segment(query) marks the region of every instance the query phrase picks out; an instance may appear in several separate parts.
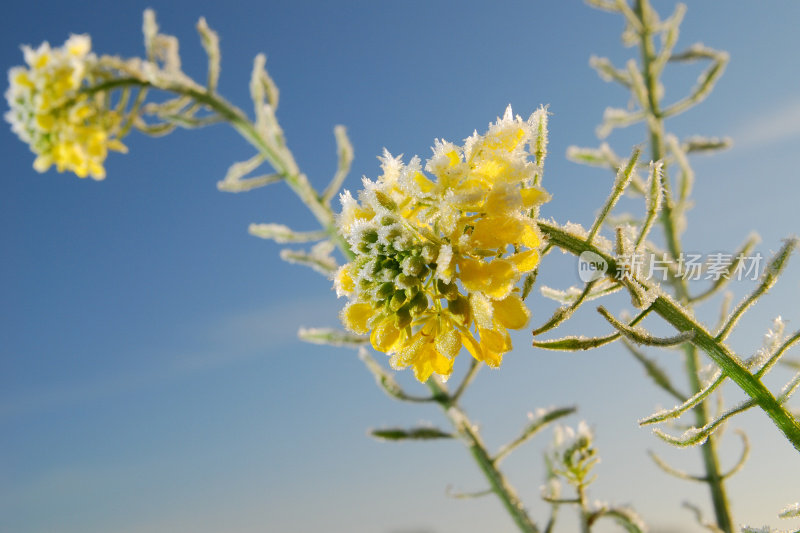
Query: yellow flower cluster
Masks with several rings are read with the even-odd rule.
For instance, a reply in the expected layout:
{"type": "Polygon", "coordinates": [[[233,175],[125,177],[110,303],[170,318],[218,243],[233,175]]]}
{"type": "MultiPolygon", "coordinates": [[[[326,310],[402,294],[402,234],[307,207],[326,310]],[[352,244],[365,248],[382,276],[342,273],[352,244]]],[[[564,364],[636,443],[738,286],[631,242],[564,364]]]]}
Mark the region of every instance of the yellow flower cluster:
{"type": "Polygon", "coordinates": [[[33,166],[38,172],[44,172],[54,164],[59,172],[69,170],[82,177],[90,176],[98,181],[106,176],[103,164],[109,150],[126,151],[125,147],[115,136],[121,121],[120,114],[108,109],[107,95],[99,93],[92,95],[80,92],[86,83],[94,81],[96,58],[91,52],[91,42],[87,35],[72,35],[61,48],[51,48],[46,42],[36,49],[23,47],[26,67],[13,67],[9,73],[9,86],[6,96],[11,110],[5,115],[14,132],[38,155],[33,166]]]}
{"type": "Polygon", "coordinates": [[[512,114],[510,106],[502,119],[491,125],[485,135],[474,134],[461,146],[437,140],[424,170],[436,178],[426,176],[418,157],[406,164],[386,152],[382,158],[383,175],[375,181],[366,179],[356,201],[347,190],[341,196],[342,210],[337,223],[355,255],[354,260],[340,268],[335,279],[337,293],[350,299],[340,315],[347,329],[360,334],[369,333],[373,347],[391,356],[391,365],[397,369],[411,366],[418,380],[424,382],[434,373],[446,378],[451,374],[455,358],[464,346],[474,358],[496,368],[512,346],[508,330],[524,328],[530,315],[515,286],[523,274],[537,267],[542,240],[535,220],[529,216],[534,207],[549,199],[546,192],[533,184],[543,169],[528,157],[533,153],[543,154],[546,137],[546,110],[540,109],[526,121],[512,114]]]}

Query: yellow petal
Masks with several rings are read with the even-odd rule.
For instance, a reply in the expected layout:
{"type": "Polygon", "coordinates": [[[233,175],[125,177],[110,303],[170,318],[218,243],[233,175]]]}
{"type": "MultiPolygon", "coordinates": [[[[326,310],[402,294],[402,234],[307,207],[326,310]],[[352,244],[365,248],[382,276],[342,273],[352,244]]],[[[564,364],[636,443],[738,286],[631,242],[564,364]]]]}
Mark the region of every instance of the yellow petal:
{"type": "Polygon", "coordinates": [[[434,189],[434,185],[425,175],[420,172],[416,172],[414,175],[414,181],[423,193],[428,193],[434,189]]]}
{"type": "Polygon", "coordinates": [[[338,296],[347,295],[352,294],[355,288],[355,284],[352,278],[351,271],[352,262],[348,264],[340,267],[334,279],[334,285],[338,296]]]}
{"type": "Polygon", "coordinates": [[[460,163],[460,157],[457,151],[456,150],[452,150],[450,151],[445,154],[448,158],[450,166],[454,166],[460,163]]]}
{"type": "Polygon", "coordinates": [[[519,278],[519,275],[512,264],[508,261],[501,259],[495,259],[489,263],[469,258],[463,258],[459,260],[460,278],[466,289],[471,292],[482,292],[495,299],[501,299],[508,295],[519,278]]]}
{"type": "Polygon", "coordinates": [[[488,195],[482,210],[492,215],[504,215],[508,213],[516,212],[523,207],[521,194],[519,189],[515,184],[505,183],[497,183],[492,189],[488,195]]]}
{"type": "Polygon", "coordinates": [[[110,150],[116,151],[122,153],[127,153],[127,146],[117,139],[112,139],[108,141],[107,148],[110,150]]]}
{"type": "Polygon", "coordinates": [[[489,298],[480,292],[474,292],[469,295],[469,302],[471,313],[475,320],[475,322],[479,327],[490,328],[493,326],[493,307],[489,298]]]}
{"type": "Polygon", "coordinates": [[[420,330],[409,338],[407,338],[402,342],[395,346],[396,352],[390,361],[391,366],[396,369],[405,368],[414,362],[425,346],[431,344],[432,340],[431,329],[432,325],[430,319],[427,319],[420,330]]]}
{"type": "Polygon", "coordinates": [[[498,299],[503,298],[510,293],[515,283],[519,280],[519,276],[512,264],[505,260],[499,259],[494,259],[488,266],[487,270],[488,280],[487,285],[483,292],[493,298],[498,299]]]}
{"type": "Polygon", "coordinates": [[[432,361],[432,365],[435,373],[445,378],[448,378],[452,372],[454,361],[453,359],[450,359],[434,351],[435,356],[432,361]]]}
{"type": "Polygon", "coordinates": [[[479,328],[480,342],[484,356],[488,365],[492,366],[500,363],[502,354],[511,350],[512,346],[510,337],[505,328],[489,329],[479,328]]]}
{"type": "Polygon", "coordinates": [[[523,204],[527,208],[535,206],[550,200],[550,195],[542,189],[535,187],[523,189],[520,192],[523,204]]]}
{"type": "Polygon", "coordinates": [[[415,376],[419,381],[423,383],[427,381],[434,372],[447,378],[452,372],[453,360],[445,357],[438,353],[432,344],[425,344],[423,348],[419,351],[412,363],[415,376]]]}
{"type": "Polygon", "coordinates": [[[504,160],[497,158],[491,158],[480,161],[475,167],[473,171],[476,176],[482,178],[487,184],[496,181],[504,174],[508,174],[508,165],[504,160]]]}
{"type": "Polygon", "coordinates": [[[27,88],[32,89],[36,87],[28,75],[26,71],[21,71],[14,77],[14,83],[24,86],[27,88]]]}
{"type": "Polygon", "coordinates": [[[33,168],[38,172],[42,173],[47,171],[53,162],[51,157],[44,155],[39,155],[35,160],[33,164],[33,168]]]}
{"type": "Polygon", "coordinates": [[[482,349],[480,343],[475,339],[471,333],[461,331],[463,332],[459,332],[463,346],[465,346],[474,359],[479,361],[483,361],[484,357],[482,349]]]}
{"type": "Polygon", "coordinates": [[[340,316],[343,323],[347,328],[356,333],[361,334],[367,333],[368,329],[368,320],[376,313],[371,305],[367,303],[349,303],[342,311],[340,316]]]}
{"type": "Polygon", "coordinates": [[[538,244],[531,246],[525,241],[531,241],[531,236],[538,238],[536,234],[531,232],[536,230],[530,227],[531,220],[505,215],[488,216],[476,221],[469,243],[478,248],[495,249],[503,249],[510,244],[524,244],[530,247],[538,246],[538,244]]]}
{"type": "Polygon", "coordinates": [[[493,352],[487,349],[483,349],[482,354],[483,358],[482,361],[488,366],[492,368],[497,368],[501,365],[502,361],[502,354],[493,352]]]}
{"type": "Polygon", "coordinates": [[[91,160],[87,162],[88,164],[89,173],[92,178],[98,181],[105,179],[106,173],[104,167],[100,164],[95,161],[91,160]]]}
{"type": "Polygon", "coordinates": [[[525,327],[530,316],[530,312],[517,294],[513,293],[504,299],[492,302],[494,320],[499,324],[510,329],[520,329],[525,327]]]}
{"type": "Polygon", "coordinates": [[[518,126],[504,128],[491,136],[487,136],[486,143],[487,146],[492,149],[501,149],[510,152],[514,150],[524,138],[526,133],[522,127],[518,126]]]}
{"type": "Polygon", "coordinates": [[[449,359],[452,359],[456,357],[460,351],[461,347],[460,337],[457,329],[451,325],[445,322],[442,329],[437,333],[435,341],[435,348],[439,353],[449,359]]]}
{"type": "Polygon", "coordinates": [[[380,322],[373,330],[370,336],[370,341],[373,347],[377,350],[384,353],[390,353],[399,343],[401,336],[401,331],[395,327],[393,318],[391,317],[380,322]]]}
{"type": "Polygon", "coordinates": [[[55,124],[55,118],[50,114],[37,114],[36,117],[36,123],[39,128],[44,131],[51,131],[55,124]]]}
{"type": "Polygon", "coordinates": [[[508,259],[517,269],[521,273],[529,272],[536,268],[540,260],[540,252],[536,249],[532,249],[512,255],[508,259]]]}
{"type": "Polygon", "coordinates": [[[541,235],[539,231],[538,226],[534,220],[528,218],[522,219],[523,227],[519,237],[518,243],[528,247],[529,248],[536,248],[540,246],[542,242],[541,235]]]}

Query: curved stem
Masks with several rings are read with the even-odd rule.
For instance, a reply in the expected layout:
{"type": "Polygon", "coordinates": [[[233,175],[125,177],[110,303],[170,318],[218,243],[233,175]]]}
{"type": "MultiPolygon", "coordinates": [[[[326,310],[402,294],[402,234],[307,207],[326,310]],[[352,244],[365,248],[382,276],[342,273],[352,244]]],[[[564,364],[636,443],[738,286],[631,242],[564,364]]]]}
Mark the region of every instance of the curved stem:
{"type": "Polygon", "coordinates": [[[152,82],[131,77],[129,78],[117,78],[87,89],[87,92],[105,91],[120,87],[138,86],[145,88],[152,87],[188,97],[214,111],[221,117],[221,121],[227,122],[245,138],[274,168],[312,213],[345,256],[350,259],[354,257],[347,243],[336,229],[333,212],[311,185],[305,175],[299,172],[294,161],[287,161],[279,155],[261,135],[243,111],[219,95],[208,92],[205,88],[190,82],[183,83],[178,80],[156,84],[152,82]]]}
{"type": "Polygon", "coordinates": [[[427,381],[428,386],[454,428],[471,453],[490,485],[492,491],[497,496],[522,533],[538,533],[539,529],[531,519],[515,491],[508,482],[491,457],[476,428],[455,400],[434,377],[427,381]]]}
{"type": "MultiPolygon", "coordinates": [[[[333,213],[322,195],[318,194],[304,175],[299,172],[294,161],[284,160],[261,135],[243,111],[217,94],[213,94],[190,81],[184,83],[177,81],[156,84],[136,78],[118,78],[87,89],[91,92],[109,90],[120,87],[138,86],[144,88],[153,87],[186,96],[216,112],[224,122],[228,122],[235,129],[268,161],[309,209],[344,255],[351,260],[354,256],[347,243],[337,231],[333,213]]],[[[429,379],[427,383],[434,395],[430,400],[435,401],[441,406],[457,433],[467,446],[491,487],[491,491],[498,497],[522,533],[539,533],[539,529],[528,515],[521,501],[493,460],[475,427],[457,403],[458,398],[473,378],[480,365],[473,365],[465,378],[464,382],[455,395],[451,396],[446,389],[434,379],[429,379]]]]}

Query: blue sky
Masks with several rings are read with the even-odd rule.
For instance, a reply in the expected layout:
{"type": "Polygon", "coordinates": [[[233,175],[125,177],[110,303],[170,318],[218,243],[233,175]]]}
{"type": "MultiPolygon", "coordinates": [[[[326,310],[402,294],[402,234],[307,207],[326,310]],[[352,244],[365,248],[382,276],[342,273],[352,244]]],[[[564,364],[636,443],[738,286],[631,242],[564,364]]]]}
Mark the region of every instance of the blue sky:
{"type": "MultiPolygon", "coordinates": [[[[215,190],[229,164],[253,154],[233,131],[221,126],[156,139],[131,135],[128,155],[111,154],[104,183],[32,170],[33,155],[5,128],[0,128],[0,151],[4,165],[0,211],[2,301],[0,325],[0,530],[18,533],[174,531],[402,533],[512,531],[512,526],[494,499],[467,501],[446,498],[444,487],[479,491],[483,482],[463,449],[453,442],[393,445],[374,442],[364,435],[368,427],[443,421],[434,408],[396,404],[381,394],[352,351],[306,345],[294,340],[297,326],[336,326],[338,303],[327,279],[278,259],[279,246],[246,235],[250,222],[282,222],[300,230],[314,228],[302,205],[281,185],[236,196],[215,190]]],[[[60,43],[71,33],[90,33],[95,51],[126,56],[141,55],[141,11],[153,6],[164,31],[179,36],[186,71],[201,79],[206,65],[193,25],[201,15],[220,33],[223,59],[220,92],[248,110],[247,85],[253,55],[263,51],[282,95],[278,116],[301,168],[320,189],[335,170],[334,124],[346,124],[357,155],[347,187],[357,189],[360,175],[376,176],[383,146],[396,154],[428,156],[434,137],[457,141],[486,126],[510,104],[525,117],[543,103],[551,110],[551,150],[544,181],[553,198],[543,214],[589,225],[610,186],[608,173],[567,163],[563,153],[570,144],[597,145],[593,132],[606,106],[626,106],[627,93],[598,79],[587,63],[591,54],[606,55],[620,65],[635,52],[619,44],[620,19],[575,2],[149,2],[71,4],[49,1],[9,4],[0,23],[0,65],[4,70],[22,62],[19,44],[60,43]]],[[[780,239],[798,231],[796,151],[800,143],[800,73],[796,57],[800,4],[775,0],[767,10],[754,2],[690,2],[678,48],[698,41],[731,52],[732,63],[708,101],[668,125],[677,134],[731,135],[737,144],[727,153],[693,160],[698,179],[685,249],[700,252],[733,251],[752,229],[760,232],[764,255],[780,247],[780,239]]],[[[693,532],[692,517],[678,507],[684,498],[708,507],[703,489],[664,477],[647,459],[645,449],[655,449],[686,469],[698,469],[697,452],[668,450],[635,422],[669,399],[657,392],[619,346],[590,353],[560,355],[531,350],[529,334],[522,332],[501,370],[483,372],[465,402],[493,447],[513,437],[535,407],[579,403],[581,416],[596,428],[603,462],[593,497],[634,505],[651,524],[693,532]]],[[[749,413],[733,423],[751,432],[754,458],[729,486],[738,521],[765,524],[786,504],[796,500],[797,456],[762,413],[749,413]]],[[[732,343],[740,353],[752,353],[774,316],[781,313],[793,331],[800,322],[800,269],[794,264],[776,291],[751,311],[732,343]]],[[[545,510],[536,497],[542,479],[541,450],[550,436],[542,436],[507,462],[511,477],[537,517],[545,510]]],[[[573,260],[563,256],[542,269],[541,283],[563,288],[577,282],[573,260]]],[[[695,82],[697,67],[670,67],[665,97],[678,98],[695,82]]],[[[587,308],[564,331],[606,332],[602,320],[587,308]]],[[[640,129],[630,128],[608,139],[620,154],[644,138],[640,129]]],[[[554,305],[538,296],[532,302],[535,324],[547,319],[554,305]]],[[[740,445],[731,433],[723,444],[723,462],[733,463],[740,445]]],[[[678,354],[658,354],[663,366],[679,370],[678,354]]],[[[627,306],[622,298],[607,303],[615,313],[627,306]]],[[[743,282],[733,288],[739,297],[750,287],[743,282]]],[[[675,4],[659,1],[655,6],[664,13],[675,4]]],[[[714,320],[714,303],[702,315],[714,320]]],[[[407,372],[399,380],[414,387],[407,372]]]]}

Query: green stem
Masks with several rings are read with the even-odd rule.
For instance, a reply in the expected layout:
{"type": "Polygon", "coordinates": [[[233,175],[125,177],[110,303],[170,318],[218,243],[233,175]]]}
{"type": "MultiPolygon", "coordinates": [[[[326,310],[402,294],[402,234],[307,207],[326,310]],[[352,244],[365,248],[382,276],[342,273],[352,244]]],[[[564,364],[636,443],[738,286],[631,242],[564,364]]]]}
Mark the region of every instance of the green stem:
{"type": "Polygon", "coordinates": [[[578,503],[580,510],[580,521],[581,533],[590,533],[591,529],[590,524],[590,516],[591,514],[587,508],[586,501],[586,486],[582,483],[577,486],[577,490],[579,503],[578,503]]]}
{"type": "Polygon", "coordinates": [[[203,87],[193,83],[182,83],[177,81],[157,84],[135,78],[118,78],[98,85],[86,90],[92,92],[108,90],[119,87],[134,86],[151,87],[190,97],[196,102],[206,106],[219,114],[223,121],[227,122],[264,156],[289,186],[306,205],[325,230],[331,240],[335,242],[345,256],[351,260],[354,256],[347,243],[337,230],[333,213],[309,182],[306,176],[298,171],[294,161],[286,161],[269,145],[243,111],[218,95],[210,93],[203,87]]]}
{"type": "Polygon", "coordinates": [[[522,533],[538,533],[539,529],[531,519],[515,491],[508,482],[491,457],[476,428],[458,404],[434,377],[427,381],[428,386],[454,428],[467,447],[489,483],[492,491],[497,496],[522,533]]]}
{"type": "MultiPolygon", "coordinates": [[[[714,508],[718,527],[727,532],[734,532],[734,525],[731,517],[724,480],[719,463],[717,448],[718,440],[715,434],[711,434],[707,440],[701,445],[700,449],[706,472],[705,481],[709,487],[714,508]]],[[[685,343],[684,348],[686,359],[686,365],[692,393],[695,394],[701,390],[702,386],[698,378],[698,356],[695,344],[685,343]]],[[[703,427],[708,423],[709,419],[707,402],[701,402],[693,409],[696,427],[703,427]]]]}
{"type": "MultiPolygon", "coordinates": [[[[641,22],[640,43],[642,63],[642,73],[647,93],[647,105],[644,111],[649,117],[646,122],[649,132],[652,161],[664,160],[664,120],[658,97],[658,74],[654,72],[653,64],[656,57],[653,40],[650,11],[651,7],[648,0],[635,0],[634,11],[641,22]]],[[[711,435],[700,447],[718,527],[727,533],[733,533],[733,522],[716,451],[716,435],[711,435]]],[[[664,197],[660,220],[670,254],[677,260],[681,255],[681,244],[675,222],[675,206],[665,163],[662,178],[664,197]]],[[[685,343],[684,347],[686,372],[692,395],[698,392],[702,389],[699,377],[699,360],[695,344],[685,343]]],[[[688,286],[683,278],[675,276],[670,279],[679,300],[683,305],[690,306],[688,286]]],[[[696,427],[704,427],[709,419],[706,402],[701,402],[693,409],[696,427]]],[[[742,369],[742,375],[752,378],[746,370],[742,369]]]]}
{"type": "MultiPolygon", "coordinates": [[[[354,256],[347,243],[337,231],[333,214],[321,196],[313,188],[303,174],[299,174],[293,161],[286,162],[276,153],[259,133],[254,125],[241,110],[221,97],[193,84],[174,83],[160,84],[157,88],[190,97],[218,113],[223,120],[229,123],[270,162],[278,173],[305,204],[346,257],[352,259],[354,256]]],[[[445,388],[433,379],[428,379],[428,385],[433,393],[433,400],[439,404],[465,444],[495,493],[522,533],[539,533],[538,529],[527,513],[521,501],[493,460],[476,429],[458,404],[456,396],[450,396],[445,388]]],[[[130,86],[153,87],[152,83],[134,78],[118,78],[89,89],[89,91],[100,91],[130,86]]],[[[473,365],[457,395],[461,394],[473,376],[479,365],[473,365]]]]}
{"type": "MultiPolygon", "coordinates": [[[[795,448],[800,452],[800,424],[766,387],[742,365],[728,347],[718,341],[685,309],[671,298],[660,293],[653,302],[650,308],[680,332],[694,332],[692,343],[707,354],[738,386],[762,408],[795,448]]],[[[593,245],[587,243],[585,239],[551,223],[539,221],[539,228],[550,243],[577,256],[586,251],[590,251],[603,258],[608,266],[607,275],[611,277],[621,276],[624,272],[612,256],[593,245]]],[[[643,280],[635,279],[635,282],[650,290],[656,290],[643,280]]]]}

